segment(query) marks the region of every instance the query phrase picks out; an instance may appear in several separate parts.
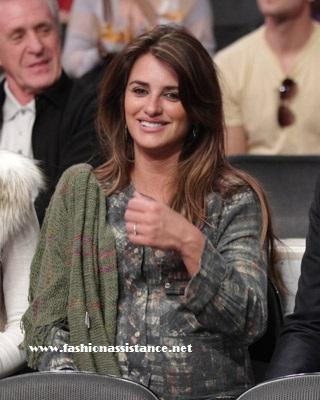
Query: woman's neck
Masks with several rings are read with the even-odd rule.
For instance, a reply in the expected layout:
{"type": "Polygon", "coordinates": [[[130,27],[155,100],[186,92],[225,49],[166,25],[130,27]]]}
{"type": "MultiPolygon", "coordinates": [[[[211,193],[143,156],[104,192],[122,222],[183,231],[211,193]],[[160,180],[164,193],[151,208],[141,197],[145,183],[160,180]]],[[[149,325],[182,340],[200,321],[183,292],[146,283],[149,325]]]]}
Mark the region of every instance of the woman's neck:
{"type": "Polygon", "coordinates": [[[131,173],[131,180],[136,190],[142,194],[143,194],[168,204],[174,193],[174,185],[177,168],[177,163],[176,156],[174,160],[160,160],[149,159],[145,157],[136,157],[134,166],[131,173]]]}

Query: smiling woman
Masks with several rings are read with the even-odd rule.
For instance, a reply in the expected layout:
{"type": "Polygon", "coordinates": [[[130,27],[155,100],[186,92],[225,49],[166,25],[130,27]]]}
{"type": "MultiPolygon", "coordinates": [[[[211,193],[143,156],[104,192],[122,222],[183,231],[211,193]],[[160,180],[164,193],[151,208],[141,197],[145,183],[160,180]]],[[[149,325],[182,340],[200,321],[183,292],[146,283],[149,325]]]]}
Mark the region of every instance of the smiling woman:
{"type": "Polygon", "coordinates": [[[223,118],[221,95],[213,62],[201,43],[183,29],[165,26],[159,26],[131,42],[110,64],[103,79],[99,101],[98,123],[102,143],[110,152],[108,161],[93,171],[86,165],[75,166],[64,174],[48,211],[38,250],[32,266],[31,285],[31,305],[24,318],[27,345],[56,345],[90,343],[94,345],[157,345],[167,347],[191,348],[192,352],[159,352],[153,353],[127,352],[113,354],[51,352],[42,356],[28,352],[29,365],[44,370],[67,368],[118,374],[148,386],[162,399],[235,398],[253,382],[248,347],[264,331],[267,315],[266,288],[268,262],[272,278],[276,276],[273,261],[273,240],[268,211],[262,190],[250,177],[230,166],[224,153],[223,118]]]}
{"type": "Polygon", "coordinates": [[[188,133],[190,123],[186,112],[179,99],[179,85],[178,78],[175,72],[165,64],[159,61],[152,54],[147,54],[140,57],[134,65],[130,74],[125,94],[125,116],[128,130],[133,141],[134,147],[135,159],[137,163],[137,157],[143,157],[144,153],[150,154],[154,154],[157,159],[161,157],[166,160],[172,157],[176,158],[173,163],[177,163],[182,147],[184,140],[188,133]]]}

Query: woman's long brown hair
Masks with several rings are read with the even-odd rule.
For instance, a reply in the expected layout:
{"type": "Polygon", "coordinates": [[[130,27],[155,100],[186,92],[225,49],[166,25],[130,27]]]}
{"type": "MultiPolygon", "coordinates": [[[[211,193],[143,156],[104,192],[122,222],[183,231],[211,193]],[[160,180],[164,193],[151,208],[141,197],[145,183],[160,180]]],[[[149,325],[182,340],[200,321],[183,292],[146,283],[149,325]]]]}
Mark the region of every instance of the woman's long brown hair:
{"type": "Polygon", "coordinates": [[[206,199],[209,193],[215,191],[226,197],[231,195],[241,187],[249,186],[253,189],[260,201],[262,212],[261,246],[267,245],[268,257],[269,275],[281,290],[283,286],[280,275],[275,266],[276,256],[269,210],[263,190],[252,177],[232,167],[229,163],[224,151],[224,135],[222,97],[214,64],[211,58],[200,42],[181,28],[166,26],[159,26],[135,39],[120,53],[112,61],[108,67],[102,82],[99,98],[98,117],[98,132],[105,152],[108,156],[108,161],[96,169],[95,173],[100,183],[109,182],[105,189],[106,195],[125,188],[130,182],[130,172],[134,162],[132,144],[126,128],[124,113],[124,95],[129,75],[134,63],[140,56],[149,53],[174,70],[179,78],[179,96],[191,122],[192,127],[185,142],[179,159],[175,193],[172,200],[171,207],[185,216],[191,222],[199,227],[206,221],[206,199]]]}

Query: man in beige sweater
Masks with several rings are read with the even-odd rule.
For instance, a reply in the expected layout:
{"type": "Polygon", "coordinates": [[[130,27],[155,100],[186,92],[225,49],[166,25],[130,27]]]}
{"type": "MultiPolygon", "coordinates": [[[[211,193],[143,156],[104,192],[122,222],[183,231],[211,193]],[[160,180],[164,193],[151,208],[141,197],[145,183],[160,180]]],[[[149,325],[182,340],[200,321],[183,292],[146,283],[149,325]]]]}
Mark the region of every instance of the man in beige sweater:
{"type": "Polygon", "coordinates": [[[264,25],[218,53],[215,60],[219,68],[224,99],[228,154],[250,153],[255,154],[320,154],[320,122],[318,116],[320,100],[320,54],[319,50],[320,36],[320,25],[312,20],[310,14],[311,2],[307,0],[257,0],[257,4],[265,19],[264,25]]]}

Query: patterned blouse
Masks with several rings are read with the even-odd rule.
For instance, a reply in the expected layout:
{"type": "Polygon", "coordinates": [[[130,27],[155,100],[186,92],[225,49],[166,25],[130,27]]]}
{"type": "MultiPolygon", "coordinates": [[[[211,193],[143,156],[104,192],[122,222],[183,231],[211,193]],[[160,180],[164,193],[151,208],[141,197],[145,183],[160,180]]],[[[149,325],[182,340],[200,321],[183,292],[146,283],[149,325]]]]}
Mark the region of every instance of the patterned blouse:
{"type": "MultiPolygon", "coordinates": [[[[260,248],[261,211],[258,199],[249,188],[242,189],[227,199],[223,199],[220,194],[212,193],[208,198],[208,209],[207,222],[201,231],[207,238],[200,262],[200,271],[191,280],[179,255],[173,251],[164,251],[144,246],[136,246],[129,242],[126,233],[124,215],[129,200],[133,195],[134,188],[130,186],[125,190],[107,198],[108,221],[112,226],[115,237],[120,290],[119,295],[116,346],[140,346],[133,351],[128,347],[126,352],[117,353],[122,376],[141,383],[153,390],[159,397],[167,400],[180,399],[234,399],[252,384],[251,366],[247,347],[264,332],[267,317],[266,286],[266,259],[260,248]],[[146,351],[144,346],[150,346],[160,351],[146,351]]],[[[75,368],[71,354],[61,353],[45,353],[39,369],[75,368]]],[[[68,342],[68,333],[61,328],[55,330],[48,342],[57,345],[68,342]]]]}

